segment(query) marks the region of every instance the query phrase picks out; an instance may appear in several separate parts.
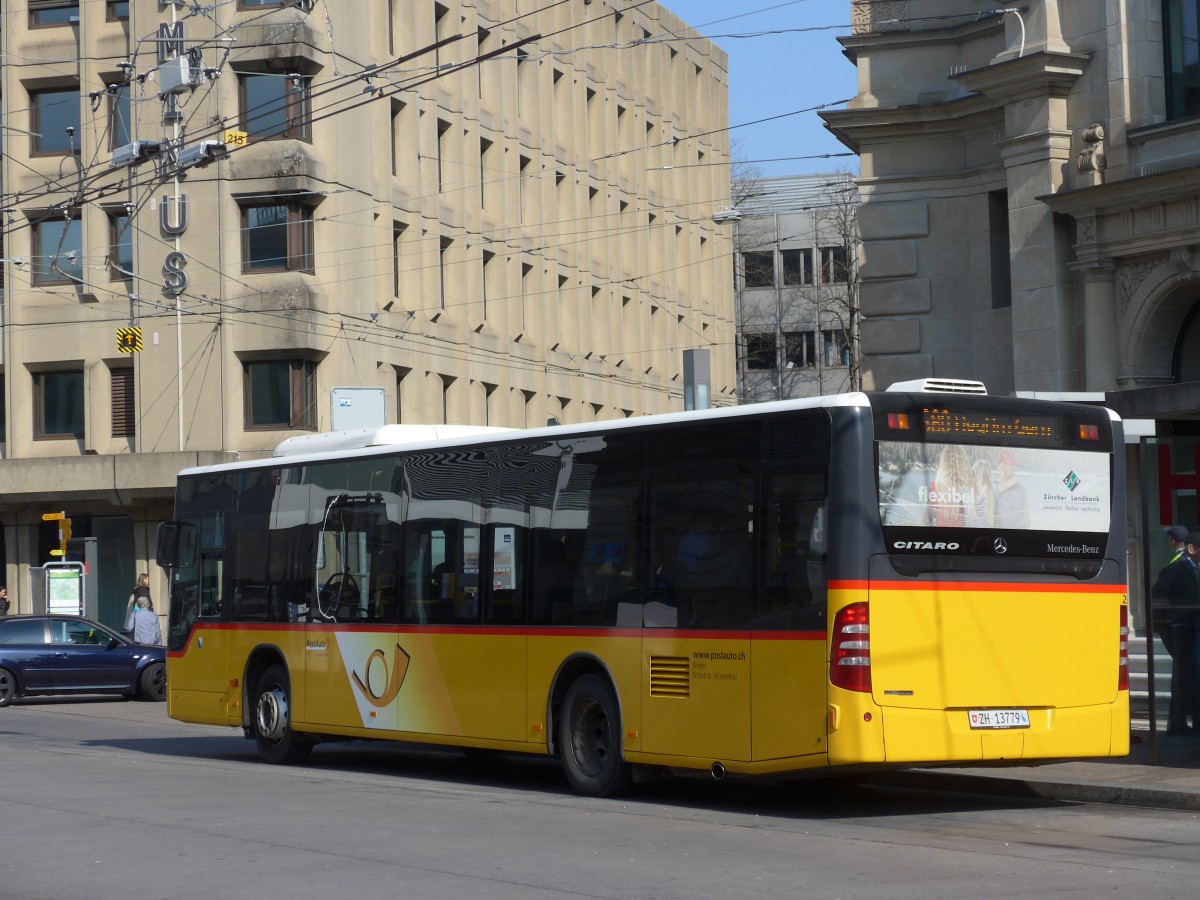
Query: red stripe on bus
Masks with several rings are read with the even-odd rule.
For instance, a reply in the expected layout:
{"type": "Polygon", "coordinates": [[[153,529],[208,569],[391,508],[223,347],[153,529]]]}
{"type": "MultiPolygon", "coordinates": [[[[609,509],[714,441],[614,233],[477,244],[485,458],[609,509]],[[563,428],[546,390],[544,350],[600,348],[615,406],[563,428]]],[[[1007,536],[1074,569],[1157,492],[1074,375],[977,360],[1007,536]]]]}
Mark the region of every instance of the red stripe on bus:
{"type": "MultiPolygon", "coordinates": [[[[813,630],[799,631],[713,630],[657,628],[638,629],[607,627],[504,626],[412,625],[382,625],[342,627],[332,624],[315,624],[307,626],[295,623],[234,623],[212,622],[199,627],[195,631],[291,632],[308,630],[313,633],[370,633],[560,637],[593,638],[665,638],[680,640],[771,641],[825,641],[825,632],[813,630]]],[[[183,651],[169,651],[168,656],[179,658],[183,651]]]]}
{"type": "Polygon", "coordinates": [[[1078,593],[1127,593],[1127,585],[1105,584],[1017,583],[1013,582],[918,581],[896,581],[838,580],[827,583],[830,590],[847,590],[864,591],[869,589],[925,593],[932,590],[945,591],[968,591],[1078,593]]]}

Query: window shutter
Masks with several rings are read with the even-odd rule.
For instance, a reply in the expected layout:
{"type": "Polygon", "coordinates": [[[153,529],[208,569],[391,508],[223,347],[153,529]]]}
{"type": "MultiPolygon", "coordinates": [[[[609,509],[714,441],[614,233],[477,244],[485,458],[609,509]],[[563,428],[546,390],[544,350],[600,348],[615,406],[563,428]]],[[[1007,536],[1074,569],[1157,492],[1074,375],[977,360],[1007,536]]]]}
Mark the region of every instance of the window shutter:
{"type": "Polygon", "coordinates": [[[130,368],[112,369],[112,437],[130,437],[135,435],[134,378],[134,370],[130,368]]]}

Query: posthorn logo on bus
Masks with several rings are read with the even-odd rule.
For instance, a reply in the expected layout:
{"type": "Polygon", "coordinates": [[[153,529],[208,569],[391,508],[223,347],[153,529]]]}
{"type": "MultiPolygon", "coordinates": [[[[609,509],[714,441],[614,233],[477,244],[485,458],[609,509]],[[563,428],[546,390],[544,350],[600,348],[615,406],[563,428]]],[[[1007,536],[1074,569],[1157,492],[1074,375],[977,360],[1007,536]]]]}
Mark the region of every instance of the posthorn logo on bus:
{"type": "Polygon", "coordinates": [[[934,551],[943,550],[954,551],[960,549],[960,544],[956,542],[901,541],[896,541],[893,545],[894,549],[901,550],[913,550],[934,551]]]}

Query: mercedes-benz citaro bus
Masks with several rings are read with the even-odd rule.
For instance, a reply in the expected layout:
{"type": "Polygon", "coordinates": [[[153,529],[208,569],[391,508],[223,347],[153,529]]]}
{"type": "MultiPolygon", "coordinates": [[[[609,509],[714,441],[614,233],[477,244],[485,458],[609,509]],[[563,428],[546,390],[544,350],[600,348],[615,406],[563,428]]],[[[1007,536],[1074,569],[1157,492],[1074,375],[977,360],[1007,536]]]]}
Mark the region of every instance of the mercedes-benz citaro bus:
{"type": "Polygon", "coordinates": [[[814,769],[1037,761],[1126,755],[1129,741],[1123,437],[1120,419],[1103,407],[990,396],[978,382],[907,383],[896,389],[529,430],[402,425],[286,439],[269,459],[189,469],[179,474],[175,519],[160,527],[157,561],[169,570],[169,714],[182,721],[242,727],[269,763],[304,762],[317,742],[380,739],[556,756],[575,791],[610,795],[655,772],[696,770],[786,779],[814,769]]]}

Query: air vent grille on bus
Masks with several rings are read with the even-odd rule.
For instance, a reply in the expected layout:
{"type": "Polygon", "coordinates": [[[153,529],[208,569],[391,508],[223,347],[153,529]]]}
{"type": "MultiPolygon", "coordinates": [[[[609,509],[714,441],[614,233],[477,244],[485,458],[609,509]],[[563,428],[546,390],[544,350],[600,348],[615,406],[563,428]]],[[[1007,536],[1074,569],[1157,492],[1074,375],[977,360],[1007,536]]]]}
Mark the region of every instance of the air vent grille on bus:
{"type": "Polygon", "coordinates": [[[984,383],[978,381],[932,378],[926,378],[894,383],[887,388],[887,392],[938,392],[987,395],[988,391],[984,383]]]}
{"type": "Polygon", "coordinates": [[[689,661],[687,657],[650,657],[650,696],[671,697],[688,698],[690,694],[690,680],[689,661]]]}

